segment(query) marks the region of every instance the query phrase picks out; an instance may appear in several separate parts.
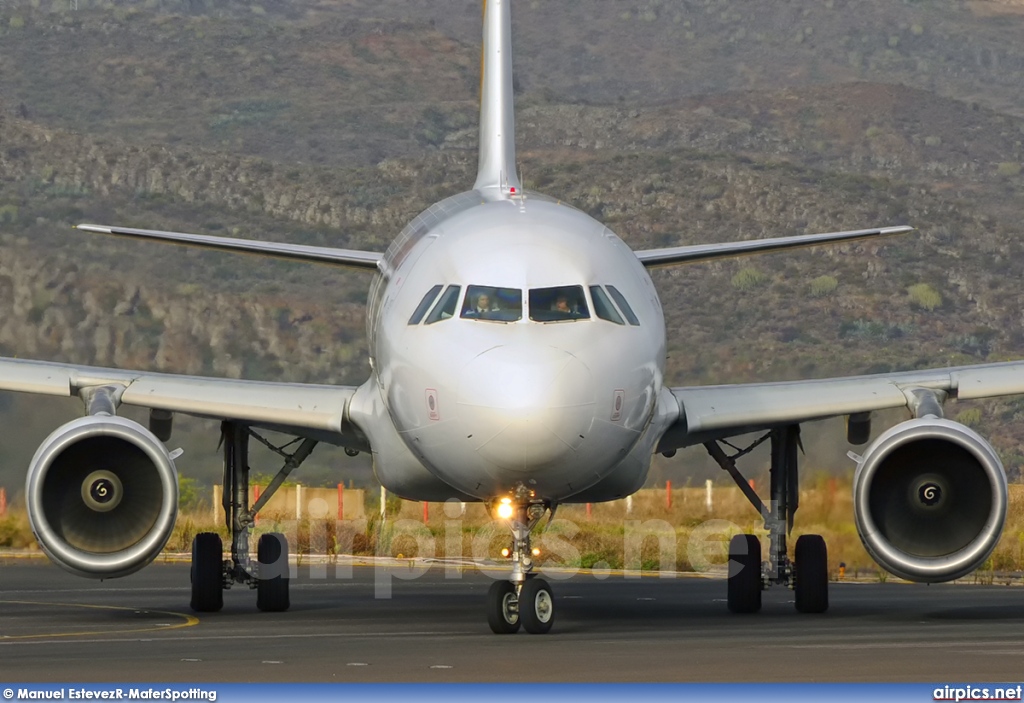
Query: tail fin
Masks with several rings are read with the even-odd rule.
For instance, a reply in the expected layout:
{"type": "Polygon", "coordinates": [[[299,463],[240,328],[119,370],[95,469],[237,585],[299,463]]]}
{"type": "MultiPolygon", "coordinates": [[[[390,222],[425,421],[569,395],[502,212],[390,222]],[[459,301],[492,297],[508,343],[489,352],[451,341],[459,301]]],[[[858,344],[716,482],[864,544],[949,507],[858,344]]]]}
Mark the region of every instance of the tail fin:
{"type": "Polygon", "coordinates": [[[511,0],[484,0],[482,52],[479,157],[478,173],[474,188],[501,196],[522,191],[516,171],[515,134],[511,42],[511,0]]]}

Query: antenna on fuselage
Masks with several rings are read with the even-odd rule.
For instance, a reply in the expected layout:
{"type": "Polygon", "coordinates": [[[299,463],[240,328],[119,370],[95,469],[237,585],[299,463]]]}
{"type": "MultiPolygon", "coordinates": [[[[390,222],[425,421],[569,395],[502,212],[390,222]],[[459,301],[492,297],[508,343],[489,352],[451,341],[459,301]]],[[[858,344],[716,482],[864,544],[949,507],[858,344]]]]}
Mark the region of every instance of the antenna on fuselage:
{"type": "Polygon", "coordinates": [[[478,174],[473,189],[500,196],[517,195],[522,189],[516,173],[515,133],[511,43],[511,0],[484,0],[482,53],[481,58],[481,94],[478,174]]]}

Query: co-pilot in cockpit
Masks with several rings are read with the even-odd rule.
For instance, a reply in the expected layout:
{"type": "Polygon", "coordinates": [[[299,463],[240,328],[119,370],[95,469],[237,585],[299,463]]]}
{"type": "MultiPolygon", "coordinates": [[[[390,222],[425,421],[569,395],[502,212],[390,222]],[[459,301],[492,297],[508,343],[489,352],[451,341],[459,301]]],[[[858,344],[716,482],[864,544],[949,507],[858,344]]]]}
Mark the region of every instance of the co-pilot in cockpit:
{"type": "Polygon", "coordinates": [[[532,289],[529,292],[530,319],[539,322],[555,322],[580,320],[591,318],[582,286],[561,286],[548,288],[532,289]]]}

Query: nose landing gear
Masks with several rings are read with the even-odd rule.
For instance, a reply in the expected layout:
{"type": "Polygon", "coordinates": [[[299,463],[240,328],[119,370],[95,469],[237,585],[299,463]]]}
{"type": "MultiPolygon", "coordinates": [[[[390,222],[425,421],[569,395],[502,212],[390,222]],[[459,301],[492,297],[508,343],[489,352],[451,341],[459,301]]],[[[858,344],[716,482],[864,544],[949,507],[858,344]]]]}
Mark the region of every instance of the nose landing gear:
{"type": "Polygon", "coordinates": [[[500,499],[497,504],[497,515],[506,522],[512,534],[512,544],[507,553],[512,562],[512,570],[508,580],[495,582],[488,591],[487,602],[488,624],[495,634],[511,634],[517,632],[521,627],[531,634],[544,634],[550,630],[554,622],[554,601],[551,588],[547,581],[532,573],[534,566],[533,558],[538,552],[531,547],[530,532],[541,520],[549,508],[544,502],[536,498],[533,492],[521,485],[510,496],[500,499]]]}

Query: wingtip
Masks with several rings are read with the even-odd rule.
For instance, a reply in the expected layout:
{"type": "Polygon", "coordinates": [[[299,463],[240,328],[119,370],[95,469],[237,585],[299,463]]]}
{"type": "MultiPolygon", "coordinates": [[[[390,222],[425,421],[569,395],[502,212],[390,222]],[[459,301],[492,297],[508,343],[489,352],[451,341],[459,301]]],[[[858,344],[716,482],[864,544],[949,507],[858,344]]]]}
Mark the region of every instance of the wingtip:
{"type": "Polygon", "coordinates": [[[87,232],[108,234],[112,234],[110,228],[102,227],[98,225],[90,224],[84,224],[80,223],[71,227],[74,229],[87,232]]]}
{"type": "Polygon", "coordinates": [[[891,235],[908,233],[916,230],[915,227],[907,225],[900,225],[902,226],[897,226],[881,228],[880,233],[883,235],[891,235]]]}

